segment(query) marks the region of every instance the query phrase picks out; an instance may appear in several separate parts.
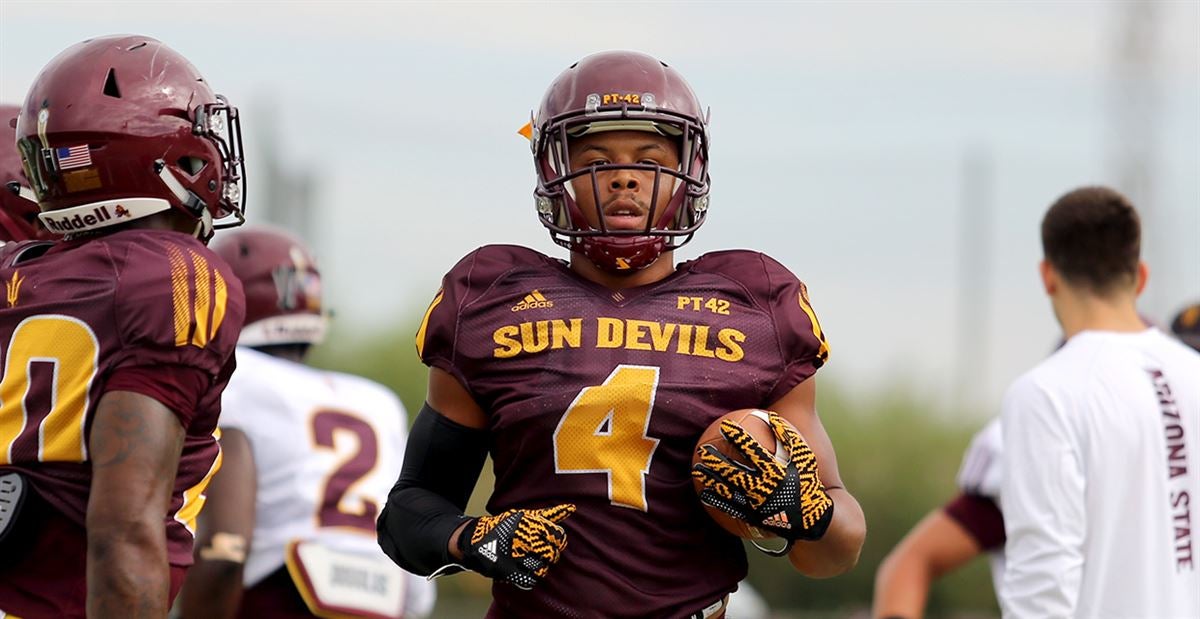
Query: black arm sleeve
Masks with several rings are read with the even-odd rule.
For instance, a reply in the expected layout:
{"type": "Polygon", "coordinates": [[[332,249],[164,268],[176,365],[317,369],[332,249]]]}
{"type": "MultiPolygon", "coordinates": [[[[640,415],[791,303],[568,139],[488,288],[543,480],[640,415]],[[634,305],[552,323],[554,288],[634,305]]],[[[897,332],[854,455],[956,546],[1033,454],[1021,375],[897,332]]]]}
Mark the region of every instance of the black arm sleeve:
{"type": "Polygon", "coordinates": [[[378,542],[385,553],[402,568],[418,575],[427,575],[453,561],[447,548],[450,537],[463,520],[465,507],[477,481],[487,454],[488,433],[484,430],[469,428],[453,421],[433,409],[426,403],[419,412],[410,433],[400,477],[390,492],[386,504],[377,521],[378,542]]]}

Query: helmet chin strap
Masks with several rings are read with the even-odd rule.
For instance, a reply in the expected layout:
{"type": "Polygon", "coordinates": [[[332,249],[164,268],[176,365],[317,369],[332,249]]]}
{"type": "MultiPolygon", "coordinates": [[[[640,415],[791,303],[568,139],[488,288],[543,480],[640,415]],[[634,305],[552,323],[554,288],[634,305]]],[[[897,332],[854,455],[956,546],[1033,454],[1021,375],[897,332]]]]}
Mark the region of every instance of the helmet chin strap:
{"type": "Polygon", "coordinates": [[[5,187],[16,196],[31,202],[35,205],[37,204],[37,198],[32,189],[15,181],[11,181],[6,184],[5,187]]]}
{"type": "Polygon", "coordinates": [[[642,236],[640,237],[585,237],[579,240],[573,250],[581,253],[601,270],[616,275],[631,275],[649,266],[658,260],[665,248],[665,241],[662,237],[642,236]]]}
{"type": "Polygon", "coordinates": [[[159,178],[186,209],[197,218],[196,226],[192,233],[195,238],[206,242],[213,235],[213,223],[211,213],[201,198],[183,186],[175,175],[162,160],[157,160],[155,164],[159,178]]]}
{"type": "Polygon", "coordinates": [[[308,314],[288,314],[261,319],[244,327],[240,334],[238,342],[239,346],[263,346],[285,344],[320,344],[324,339],[328,324],[328,316],[324,314],[308,314]]]}
{"type": "Polygon", "coordinates": [[[201,241],[206,241],[212,237],[214,232],[211,214],[206,208],[200,218],[196,223],[196,226],[191,235],[201,241]]]}

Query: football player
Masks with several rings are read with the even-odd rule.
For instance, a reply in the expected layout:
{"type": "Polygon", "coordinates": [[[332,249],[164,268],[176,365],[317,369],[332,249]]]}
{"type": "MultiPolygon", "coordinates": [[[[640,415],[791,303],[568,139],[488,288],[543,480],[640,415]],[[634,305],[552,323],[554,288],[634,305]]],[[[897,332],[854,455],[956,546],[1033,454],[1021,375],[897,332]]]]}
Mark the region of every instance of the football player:
{"type": "Polygon", "coordinates": [[[1067,193],[1052,204],[1041,221],[1044,258],[1039,266],[1043,286],[1067,341],[1058,351],[1016,380],[1006,393],[1002,409],[1003,448],[1001,492],[1006,533],[1005,568],[1000,600],[1005,617],[1200,617],[1200,574],[1195,565],[1195,510],[1190,506],[1200,481],[1194,460],[1195,439],[1200,427],[1200,354],[1152,327],[1147,328],[1134,306],[1146,283],[1149,270],[1140,259],[1141,227],[1139,214],[1123,195],[1107,187],[1083,187],[1067,193]]]}
{"type": "Polygon", "coordinates": [[[40,211],[36,199],[25,178],[20,156],[15,144],[15,121],[19,112],[19,107],[15,105],[0,104],[0,243],[38,238],[55,238],[41,224],[37,217],[40,211]]]}
{"type": "Polygon", "coordinates": [[[380,544],[396,562],[415,573],[441,575],[468,568],[493,579],[491,617],[711,617],[723,615],[726,596],[748,572],[743,545],[706,514],[693,488],[693,476],[704,487],[703,500],[776,535],[800,571],[815,576],[837,575],[855,564],[866,531],[862,511],[840,481],[834,450],[816,414],[814,373],[828,359],[828,347],[803,285],[783,264],[753,251],[719,251],[676,266],[673,255],[704,223],[709,203],[708,116],[680,73],[645,53],[614,51],[587,56],[552,82],[528,128],[537,175],[535,211],[555,242],[571,251],[567,262],[522,247],[489,244],[469,254],[446,275],[417,332],[417,352],[430,369],[427,399],[412,428],[404,467],[379,521],[380,544]],[[710,450],[693,471],[692,454],[705,427],[730,410],[749,407],[770,408],[773,431],[791,447],[791,458],[777,461],[737,425],[725,428],[726,438],[744,451],[751,465],[737,464],[710,450]],[[485,517],[462,513],[487,454],[493,458],[496,482],[485,517]]]}
{"type": "Polygon", "coordinates": [[[880,565],[876,577],[873,616],[879,619],[913,619],[924,616],[928,593],[934,581],[963,566],[980,554],[988,553],[995,590],[999,591],[1004,569],[1004,519],[999,507],[1000,499],[1002,440],[999,418],[995,418],[976,434],[964,456],[957,480],[960,493],[942,507],[931,512],[914,527],[880,565]]]}
{"type": "Polygon", "coordinates": [[[139,36],[108,36],[77,43],[54,58],[35,79],[17,118],[16,139],[28,181],[42,209],[39,220],[62,241],[9,243],[0,252],[0,277],[4,282],[7,301],[0,306],[0,349],[4,356],[0,384],[0,617],[163,617],[192,559],[192,533],[206,484],[220,463],[216,432],[220,394],[234,367],[233,351],[244,316],[243,288],[224,262],[204,245],[215,228],[240,224],[243,210],[240,188],[243,176],[237,111],[213,90],[187,59],[155,39],[139,36]]]}
{"type": "Polygon", "coordinates": [[[303,242],[282,231],[262,227],[221,235],[212,248],[229,263],[246,292],[247,316],[237,352],[239,367],[223,396],[221,425],[224,465],[211,484],[197,537],[197,562],[189,574],[179,602],[182,618],[260,617],[423,617],[431,611],[435,596],[434,583],[401,570],[378,550],[373,525],[402,462],[408,425],[403,407],[392,391],[365,378],[314,369],[303,363],[310,346],[323,340],[326,325],[318,267],[303,242]]]}

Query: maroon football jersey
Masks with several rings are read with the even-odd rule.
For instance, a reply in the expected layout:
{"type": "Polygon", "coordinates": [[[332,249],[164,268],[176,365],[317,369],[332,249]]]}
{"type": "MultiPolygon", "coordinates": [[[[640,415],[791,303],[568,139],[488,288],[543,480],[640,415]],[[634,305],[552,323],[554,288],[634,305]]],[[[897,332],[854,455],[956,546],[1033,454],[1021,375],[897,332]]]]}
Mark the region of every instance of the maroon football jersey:
{"type": "Polygon", "coordinates": [[[491,512],[575,503],[579,511],[565,521],[569,544],[544,581],[527,593],[504,583],[494,584],[492,616],[675,617],[695,612],[726,595],[747,573],[742,542],[719,528],[703,510],[693,489],[690,471],[693,450],[704,429],[723,414],[738,408],[769,406],[815,372],[827,360],[828,348],[802,283],[782,265],[765,255],[747,251],[717,252],[686,263],[661,282],[616,292],[578,277],[563,263],[526,248],[488,245],[467,256],[447,274],[417,334],[418,351],[425,363],[454,374],[489,415],[490,446],[497,482],[487,507],[491,512]]]}
{"type": "MultiPolygon", "coordinates": [[[[152,395],[186,388],[182,385],[136,387],[138,380],[170,381],[172,376],[205,377],[195,410],[177,410],[178,402],[166,401],[187,431],[178,470],[162,472],[175,477],[170,506],[163,515],[169,561],[178,567],[191,564],[194,523],[203,501],[202,491],[219,465],[219,449],[215,437],[221,392],[234,366],[233,352],[245,313],[241,284],[221,259],[192,237],[175,232],[134,229],[80,242],[63,242],[50,247],[37,243],[6,246],[0,253],[0,278],[5,282],[6,302],[0,306],[0,347],[5,359],[0,394],[0,472],[18,470],[43,501],[72,525],[80,547],[86,548],[85,520],[91,479],[88,438],[95,409],[111,378],[120,377],[113,387],[152,395]]],[[[9,555],[4,563],[9,570],[0,580],[0,600],[5,600],[5,587],[38,587],[40,583],[20,583],[21,563],[9,555]]],[[[60,565],[64,579],[83,579],[85,563],[71,562],[60,565]]],[[[31,553],[22,560],[35,563],[60,559],[31,553]]],[[[19,615],[26,613],[0,604],[0,609],[19,615]]]]}
{"type": "Polygon", "coordinates": [[[1006,539],[1003,516],[996,502],[990,497],[974,494],[961,493],[942,507],[946,514],[957,522],[976,542],[984,552],[1003,549],[1006,539]]]}

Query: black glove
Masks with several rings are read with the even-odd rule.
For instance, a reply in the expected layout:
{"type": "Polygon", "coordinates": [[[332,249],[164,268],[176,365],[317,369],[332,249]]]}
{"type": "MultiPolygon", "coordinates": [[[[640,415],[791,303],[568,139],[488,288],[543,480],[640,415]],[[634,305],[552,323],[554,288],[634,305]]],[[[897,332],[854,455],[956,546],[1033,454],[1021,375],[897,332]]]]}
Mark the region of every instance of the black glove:
{"type": "Polygon", "coordinates": [[[786,554],[795,540],[817,540],[823,536],[832,519],[834,505],[819,477],[815,455],[799,433],[775,412],[769,412],[768,422],[777,440],[788,448],[789,460],[781,463],[739,425],[726,419],[721,426],[721,435],[742,453],[750,464],[742,464],[722,454],[712,445],[701,446],[699,462],[693,466],[692,476],[702,484],[700,499],[703,503],[787,540],[789,544],[781,551],[772,551],[759,547],[769,554],[786,554]]]}
{"type": "Polygon", "coordinates": [[[574,504],[564,504],[544,509],[513,509],[494,516],[485,516],[473,519],[464,528],[458,540],[458,548],[462,555],[462,566],[495,580],[506,581],[522,589],[530,590],[559,558],[567,543],[566,532],[559,524],[577,510],[574,504]]]}

